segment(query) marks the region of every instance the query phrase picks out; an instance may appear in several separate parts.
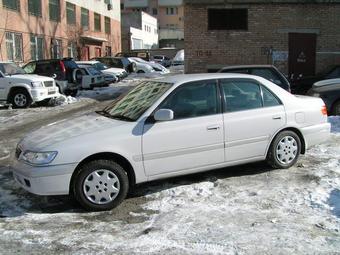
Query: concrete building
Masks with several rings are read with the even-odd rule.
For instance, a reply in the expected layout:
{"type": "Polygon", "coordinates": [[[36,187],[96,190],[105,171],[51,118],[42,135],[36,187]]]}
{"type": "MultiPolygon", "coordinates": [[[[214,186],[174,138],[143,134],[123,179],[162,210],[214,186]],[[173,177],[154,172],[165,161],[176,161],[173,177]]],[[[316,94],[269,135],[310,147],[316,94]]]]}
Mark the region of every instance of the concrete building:
{"type": "Polygon", "coordinates": [[[300,75],[312,75],[330,65],[340,63],[340,0],[317,0],[313,1],[303,0],[184,0],[185,8],[185,68],[187,73],[192,73],[213,71],[227,65],[254,64],[273,64],[291,77],[296,79],[300,75]]]}
{"type": "Polygon", "coordinates": [[[159,45],[162,49],[163,47],[184,48],[184,11],[183,0],[121,0],[122,8],[126,12],[138,12],[142,11],[147,13],[157,18],[158,22],[159,34],[159,45]]]}
{"type": "Polygon", "coordinates": [[[122,12],[121,20],[122,32],[122,51],[127,52],[131,50],[158,48],[158,24],[156,18],[144,12],[122,12]]]}
{"type": "Polygon", "coordinates": [[[84,60],[97,56],[110,55],[121,50],[120,0],[4,0],[0,0],[0,37],[1,43],[0,56],[2,61],[7,60],[23,63],[31,60],[51,58],[71,57],[84,60]]]}

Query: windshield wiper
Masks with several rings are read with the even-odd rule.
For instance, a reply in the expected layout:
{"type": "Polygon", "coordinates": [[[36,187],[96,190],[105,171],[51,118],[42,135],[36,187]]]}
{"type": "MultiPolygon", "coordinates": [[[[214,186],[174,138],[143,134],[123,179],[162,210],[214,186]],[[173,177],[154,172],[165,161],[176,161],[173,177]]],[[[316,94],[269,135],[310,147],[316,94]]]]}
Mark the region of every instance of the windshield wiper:
{"type": "Polygon", "coordinates": [[[135,120],[129,117],[122,115],[112,115],[108,112],[104,110],[102,111],[96,111],[96,113],[109,118],[122,120],[131,121],[135,121],[135,120]]]}

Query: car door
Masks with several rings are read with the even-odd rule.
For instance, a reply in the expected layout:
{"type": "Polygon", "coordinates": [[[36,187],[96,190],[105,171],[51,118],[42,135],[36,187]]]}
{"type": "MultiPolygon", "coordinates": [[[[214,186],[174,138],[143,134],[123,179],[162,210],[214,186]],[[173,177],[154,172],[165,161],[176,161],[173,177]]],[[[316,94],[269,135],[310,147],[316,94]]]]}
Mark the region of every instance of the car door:
{"type": "Polygon", "coordinates": [[[174,119],[170,121],[151,123],[146,123],[144,128],[143,141],[143,156],[145,171],[148,176],[152,176],[191,170],[200,167],[218,164],[224,162],[223,117],[222,118],[220,99],[216,81],[201,81],[184,84],[175,89],[156,109],[171,109],[174,113],[174,119]]]}
{"type": "Polygon", "coordinates": [[[6,100],[7,98],[9,84],[8,83],[8,78],[5,77],[1,71],[0,74],[0,101],[6,100]]]}
{"type": "Polygon", "coordinates": [[[224,79],[219,82],[224,95],[225,101],[223,119],[224,117],[225,143],[225,157],[227,162],[237,161],[261,157],[265,156],[266,150],[274,134],[284,126],[286,122],[286,116],[284,107],[278,97],[273,94],[270,90],[256,81],[251,79],[224,79]]]}

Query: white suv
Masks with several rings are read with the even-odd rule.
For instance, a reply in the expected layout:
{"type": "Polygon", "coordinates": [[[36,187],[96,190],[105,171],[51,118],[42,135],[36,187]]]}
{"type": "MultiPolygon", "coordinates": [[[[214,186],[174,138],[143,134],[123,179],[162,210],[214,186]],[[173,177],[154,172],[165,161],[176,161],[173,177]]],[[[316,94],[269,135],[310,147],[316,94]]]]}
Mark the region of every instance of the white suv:
{"type": "Polygon", "coordinates": [[[15,108],[24,108],[29,107],[32,103],[37,102],[43,101],[57,96],[58,92],[54,79],[47,77],[43,76],[26,74],[26,72],[15,64],[10,62],[0,62],[0,100],[7,103],[11,103],[15,108]]]}
{"type": "Polygon", "coordinates": [[[196,75],[170,76],[166,78],[149,81],[143,81],[127,94],[102,111],[48,125],[27,135],[18,145],[16,151],[16,159],[13,166],[14,178],[24,188],[33,193],[43,195],[57,195],[72,194],[86,208],[92,210],[106,210],[115,207],[125,198],[130,187],[137,183],[257,161],[266,160],[275,168],[288,168],[295,164],[300,154],[304,154],[308,148],[327,139],[330,133],[330,125],[327,121],[327,112],[322,99],[309,97],[296,97],[269,81],[260,77],[241,74],[203,74],[196,75]]]}

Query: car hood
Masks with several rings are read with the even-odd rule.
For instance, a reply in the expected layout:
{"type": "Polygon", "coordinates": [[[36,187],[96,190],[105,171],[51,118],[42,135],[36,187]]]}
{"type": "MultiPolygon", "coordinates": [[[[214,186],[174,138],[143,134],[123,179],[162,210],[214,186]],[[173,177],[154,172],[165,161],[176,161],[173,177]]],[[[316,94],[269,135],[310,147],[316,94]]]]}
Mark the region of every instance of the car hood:
{"type": "Polygon", "coordinates": [[[75,137],[84,136],[90,133],[99,132],[110,128],[111,129],[126,124],[126,122],[112,119],[102,116],[96,113],[91,113],[73,119],[69,119],[56,122],[42,127],[28,134],[24,137],[20,143],[21,150],[27,150],[40,151],[44,148],[64,141],[75,137]]]}
{"type": "Polygon", "coordinates": [[[313,84],[313,87],[319,87],[331,85],[336,84],[340,84],[340,79],[338,78],[334,79],[332,79],[322,80],[317,82],[313,84]]]}
{"type": "Polygon", "coordinates": [[[12,79],[13,81],[18,82],[25,82],[29,81],[33,82],[40,81],[44,82],[45,81],[52,81],[55,79],[46,76],[42,76],[33,74],[19,74],[17,75],[5,76],[12,79]]]}
{"type": "Polygon", "coordinates": [[[112,67],[113,68],[109,68],[101,71],[104,73],[107,74],[120,74],[126,71],[125,70],[125,69],[120,68],[116,68],[112,67]]]}

